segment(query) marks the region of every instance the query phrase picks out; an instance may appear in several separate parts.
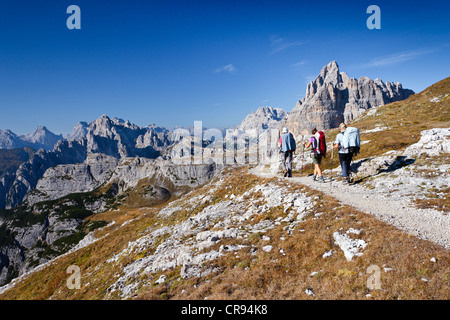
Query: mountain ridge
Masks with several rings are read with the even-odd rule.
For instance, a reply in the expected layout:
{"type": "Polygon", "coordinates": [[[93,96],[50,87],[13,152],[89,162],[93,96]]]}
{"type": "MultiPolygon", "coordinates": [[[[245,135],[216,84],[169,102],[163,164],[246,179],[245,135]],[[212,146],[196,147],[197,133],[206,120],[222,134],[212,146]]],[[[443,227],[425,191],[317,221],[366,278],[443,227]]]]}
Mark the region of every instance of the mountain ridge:
{"type": "Polygon", "coordinates": [[[340,123],[347,123],[356,118],[367,110],[371,108],[406,99],[414,93],[412,90],[404,89],[400,83],[384,82],[379,79],[373,80],[366,77],[360,77],[358,80],[354,78],[350,78],[345,72],[341,72],[336,61],[334,60],[322,68],[316,79],[308,84],[306,90],[306,94],[289,113],[285,125],[289,127],[294,131],[296,135],[308,133],[315,127],[321,130],[329,129],[338,127],[340,123]]]}

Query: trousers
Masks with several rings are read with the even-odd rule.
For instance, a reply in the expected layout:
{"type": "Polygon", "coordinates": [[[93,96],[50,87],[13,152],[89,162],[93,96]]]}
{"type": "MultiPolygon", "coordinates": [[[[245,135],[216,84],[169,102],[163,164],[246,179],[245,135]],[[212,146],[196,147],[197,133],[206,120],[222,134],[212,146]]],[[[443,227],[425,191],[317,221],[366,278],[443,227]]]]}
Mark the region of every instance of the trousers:
{"type": "Polygon", "coordinates": [[[339,153],[339,160],[341,165],[342,171],[342,177],[348,177],[350,173],[350,167],[353,155],[352,153],[339,153]]]}
{"type": "Polygon", "coordinates": [[[293,151],[287,151],[281,153],[281,164],[283,171],[286,171],[291,172],[292,170],[292,165],[293,151]]]}

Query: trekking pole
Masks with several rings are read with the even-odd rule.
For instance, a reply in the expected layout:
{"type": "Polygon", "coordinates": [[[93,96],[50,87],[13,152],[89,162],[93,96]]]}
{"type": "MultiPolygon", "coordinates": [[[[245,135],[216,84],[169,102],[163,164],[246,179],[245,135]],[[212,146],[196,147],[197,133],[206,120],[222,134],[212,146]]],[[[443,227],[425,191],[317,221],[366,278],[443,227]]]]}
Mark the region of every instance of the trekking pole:
{"type": "Polygon", "coordinates": [[[333,159],[334,149],[332,144],[332,152],[331,159],[330,172],[331,170],[330,175],[330,184],[332,180],[332,173],[333,163],[333,159]]]}
{"type": "Polygon", "coordinates": [[[304,163],[304,153],[305,145],[303,140],[304,138],[303,134],[302,136],[302,146],[303,144],[302,151],[302,167],[301,171],[303,175],[304,163]]]}

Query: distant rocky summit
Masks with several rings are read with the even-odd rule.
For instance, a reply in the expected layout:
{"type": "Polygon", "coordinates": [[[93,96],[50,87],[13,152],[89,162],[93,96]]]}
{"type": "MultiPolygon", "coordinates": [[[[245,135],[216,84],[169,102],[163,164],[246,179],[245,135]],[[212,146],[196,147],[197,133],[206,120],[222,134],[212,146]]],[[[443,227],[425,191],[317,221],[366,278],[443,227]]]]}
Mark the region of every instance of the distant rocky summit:
{"type": "Polygon", "coordinates": [[[339,67],[336,61],[332,61],[328,65],[324,66],[316,79],[307,85],[306,94],[304,98],[298,101],[294,109],[289,114],[287,118],[286,125],[297,134],[309,132],[314,127],[323,130],[338,127],[340,123],[350,121],[357,117],[368,109],[397,101],[404,100],[414,93],[412,90],[404,89],[400,83],[384,82],[379,79],[372,80],[366,77],[360,77],[359,79],[351,78],[344,72],[340,72],[339,67]]]}
{"type": "Polygon", "coordinates": [[[246,130],[253,130],[251,129],[264,130],[269,129],[278,128],[280,122],[286,120],[288,113],[284,110],[280,108],[276,108],[265,106],[259,108],[255,111],[246,116],[246,117],[237,127],[237,129],[245,131],[246,130]]]}
{"type": "Polygon", "coordinates": [[[59,140],[63,139],[63,135],[57,135],[48,130],[45,126],[38,126],[36,130],[32,133],[23,136],[19,136],[9,130],[0,130],[0,149],[14,149],[19,148],[30,147],[36,150],[43,148],[45,150],[52,150],[55,145],[59,140]]]}

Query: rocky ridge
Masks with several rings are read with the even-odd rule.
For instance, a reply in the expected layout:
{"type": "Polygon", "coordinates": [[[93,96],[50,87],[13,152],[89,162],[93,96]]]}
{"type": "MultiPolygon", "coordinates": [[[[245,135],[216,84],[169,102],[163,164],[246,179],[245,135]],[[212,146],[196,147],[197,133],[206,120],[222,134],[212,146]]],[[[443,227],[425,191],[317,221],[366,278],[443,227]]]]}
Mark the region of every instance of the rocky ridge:
{"type": "Polygon", "coordinates": [[[287,119],[286,124],[296,135],[309,133],[312,128],[316,127],[321,130],[336,128],[343,122],[347,123],[356,118],[367,110],[371,108],[384,105],[395,101],[404,100],[414,93],[412,90],[404,89],[400,83],[384,82],[379,79],[372,80],[366,77],[360,77],[359,79],[351,78],[344,72],[341,72],[336,61],[333,61],[323,67],[316,79],[307,85],[306,93],[305,97],[298,101],[294,109],[290,111],[287,119]]]}

